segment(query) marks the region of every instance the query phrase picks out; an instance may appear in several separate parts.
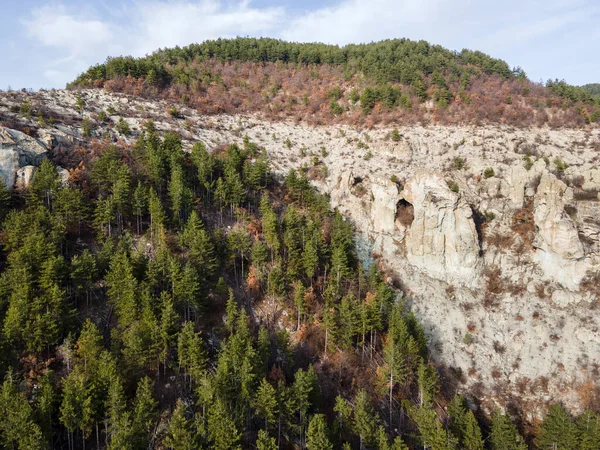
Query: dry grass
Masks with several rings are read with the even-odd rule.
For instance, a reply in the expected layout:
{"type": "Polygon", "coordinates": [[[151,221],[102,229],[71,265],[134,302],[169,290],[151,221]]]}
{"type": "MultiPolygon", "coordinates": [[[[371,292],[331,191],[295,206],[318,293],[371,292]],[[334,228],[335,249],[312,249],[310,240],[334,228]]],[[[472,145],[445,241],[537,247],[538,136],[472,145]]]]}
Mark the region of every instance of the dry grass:
{"type": "Polygon", "coordinates": [[[527,249],[532,249],[533,240],[535,235],[535,227],[533,213],[533,201],[529,200],[525,206],[514,213],[511,228],[513,232],[520,236],[524,244],[527,249]]]}

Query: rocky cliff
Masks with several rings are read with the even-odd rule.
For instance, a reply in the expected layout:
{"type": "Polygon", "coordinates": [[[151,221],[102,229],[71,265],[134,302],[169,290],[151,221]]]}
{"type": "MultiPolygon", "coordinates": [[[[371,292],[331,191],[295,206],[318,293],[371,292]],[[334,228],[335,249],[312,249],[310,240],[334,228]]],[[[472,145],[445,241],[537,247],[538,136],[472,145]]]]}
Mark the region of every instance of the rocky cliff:
{"type": "Polygon", "coordinates": [[[0,112],[6,124],[17,121],[17,109],[26,100],[61,117],[70,125],[40,128],[34,138],[9,128],[1,129],[4,140],[0,149],[0,172],[8,186],[25,187],[41,157],[68,150],[82,137],[81,120],[87,116],[92,125],[92,136],[131,143],[140,132],[143,121],[151,117],[159,130],[178,130],[187,145],[199,139],[211,148],[247,136],[267,149],[275,175],[284,176],[290,168],[306,167],[316,189],[330,195],[332,203],[354,224],[361,237],[359,244],[364,260],[379,262],[426,326],[434,358],[451,370],[463,389],[476,394],[490,407],[501,399],[518,398],[531,418],[538,414],[550,400],[561,400],[574,409],[582,409],[598,384],[600,349],[598,307],[600,208],[599,130],[516,129],[498,126],[464,127],[404,127],[392,134],[388,127],[365,130],[346,127],[311,127],[295,123],[269,123],[256,116],[201,116],[185,107],[170,117],[168,103],[153,103],[95,90],[81,92],[79,101],[73,92],[5,93],[0,97],[0,112]],[[133,134],[125,136],[114,127],[121,116],[133,134]],[[98,112],[107,111],[108,119],[98,121],[98,112]]]}

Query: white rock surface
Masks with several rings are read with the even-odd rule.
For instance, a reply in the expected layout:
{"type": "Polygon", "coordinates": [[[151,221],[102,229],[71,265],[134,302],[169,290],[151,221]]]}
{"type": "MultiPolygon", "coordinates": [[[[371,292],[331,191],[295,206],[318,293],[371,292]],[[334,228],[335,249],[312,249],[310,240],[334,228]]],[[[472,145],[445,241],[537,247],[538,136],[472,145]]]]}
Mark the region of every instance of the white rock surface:
{"type": "Polygon", "coordinates": [[[554,279],[564,286],[575,291],[585,275],[589,267],[589,263],[585,260],[583,247],[578,235],[577,229],[574,222],[565,211],[563,199],[568,189],[565,183],[557,179],[553,174],[545,173],[541,178],[534,200],[534,216],[535,224],[538,230],[534,244],[536,248],[534,259],[539,263],[548,279],[554,279]]]}
{"type": "Polygon", "coordinates": [[[12,188],[17,180],[18,177],[17,172],[21,167],[30,166],[38,166],[43,159],[47,157],[47,148],[35,139],[19,131],[2,127],[0,127],[0,141],[2,142],[0,146],[0,175],[8,188],[12,188]]]}
{"type": "Polygon", "coordinates": [[[471,285],[477,279],[481,266],[479,242],[471,208],[460,195],[450,190],[444,178],[439,174],[426,169],[421,169],[406,183],[403,193],[404,199],[414,206],[414,220],[406,235],[407,256],[410,263],[434,278],[451,283],[471,285]]]}

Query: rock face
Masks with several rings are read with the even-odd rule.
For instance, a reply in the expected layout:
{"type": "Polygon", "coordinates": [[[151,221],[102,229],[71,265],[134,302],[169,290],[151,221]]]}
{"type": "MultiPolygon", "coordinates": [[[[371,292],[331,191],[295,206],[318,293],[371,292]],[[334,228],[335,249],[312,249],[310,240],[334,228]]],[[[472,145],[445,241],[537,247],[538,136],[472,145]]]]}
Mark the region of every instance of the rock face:
{"type": "MultiPolygon", "coordinates": [[[[0,127],[0,174],[7,187],[12,189],[18,176],[17,173],[20,168],[28,166],[39,166],[42,160],[47,157],[47,148],[35,139],[19,131],[0,127]]],[[[19,180],[20,183],[24,180],[19,180]]]]}
{"type": "Polygon", "coordinates": [[[406,235],[406,249],[409,262],[432,277],[449,283],[472,284],[476,279],[481,267],[480,246],[471,208],[460,195],[450,190],[445,180],[441,175],[428,170],[419,170],[406,184],[403,193],[404,199],[414,206],[414,219],[406,235]]]}
{"type": "Polygon", "coordinates": [[[0,175],[2,179],[7,188],[12,188],[15,182],[16,173],[19,168],[19,156],[18,152],[11,148],[7,149],[2,148],[0,151],[0,175]]]}
{"type": "Polygon", "coordinates": [[[394,233],[396,229],[396,223],[395,225],[397,203],[400,198],[397,185],[389,180],[376,180],[372,185],[371,191],[373,198],[371,209],[371,220],[373,229],[385,233],[394,233]]]}
{"type": "Polygon", "coordinates": [[[543,269],[546,277],[555,280],[568,289],[575,290],[585,275],[589,265],[584,258],[584,250],[575,223],[565,211],[564,198],[568,189],[565,183],[559,180],[553,174],[543,173],[534,200],[534,216],[535,224],[538,230],[534,244],[536,248],[535,259],[543,269]]]}

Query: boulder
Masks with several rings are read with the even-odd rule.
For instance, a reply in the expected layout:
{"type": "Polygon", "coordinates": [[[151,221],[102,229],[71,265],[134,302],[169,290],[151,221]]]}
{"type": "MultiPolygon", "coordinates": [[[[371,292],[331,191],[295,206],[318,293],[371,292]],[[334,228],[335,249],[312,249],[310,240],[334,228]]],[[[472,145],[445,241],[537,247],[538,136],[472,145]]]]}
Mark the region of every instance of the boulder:
{"type": "Polygon", "coordinates": [[[43,159],[47,157],[47,148],[35,139],[19,131],[2,127],[0,127],[0,174],[7,187],[11,189],[14,185],[17,177],[17,172],[21,167],[30,166],[38,166],[43,159]]]}
{"type": "Polygon", "coordinates": [[[0,175],[7,188],[12,188],[15,182],[16,173],[19,168],[19,156],[17,151],[11,148],[10,149],[0,148],[0,175]]]}
{"type": "Polygon", "coordinates": [[[432,277],[446,282],[464,285],[475,285],[481,270],[480,245],[471,207],[466,202],[460,195],[450,190],[442,175],[422,168],[406,183],[402,196],[408,202],[414,206],[414,219],[406,235],[406,247],[408,261],[432,277]]]}
{"type": "Polygon", "coordinates": [[[56,168],[59,175],[61,179],[62,185],[67,187],[70,176],[69,170],[66,169],[59,166],[56,167],[56,168]]]}
{"type": "Polygon", "coordinates": [[[29,165],[30,166],[24,166],[17,170],[16,175],[16,179],[14,185],[15,189],[24,189],[28,188],[32,181],[35,173],[37,169],[37,167],[29,165]]]}

